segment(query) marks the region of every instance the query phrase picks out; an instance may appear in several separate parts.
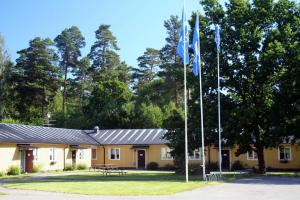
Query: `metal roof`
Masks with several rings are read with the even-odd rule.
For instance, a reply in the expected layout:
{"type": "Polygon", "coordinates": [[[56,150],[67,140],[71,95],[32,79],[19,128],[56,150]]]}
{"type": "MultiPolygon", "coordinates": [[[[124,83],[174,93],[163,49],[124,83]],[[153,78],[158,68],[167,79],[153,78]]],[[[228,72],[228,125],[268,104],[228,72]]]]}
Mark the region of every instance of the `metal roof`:
{"type": "Polygon", "coordinates": [[[136,145],[157,144],[166,144],[167,140],[163,139],[163,135],[165,134],[167,130],[163,129],[111,129],[107,130],[100,130],[96,132],[89,133],[89,135],[102,145],[127,145],[125,144],[132,145],[136,145]]]}
{"type": "Polygon", "coordinates": [[[86,134],[91,131],[87,131],[71,129],[56,128],[36,126],[22,125],[0,123],[0,142],[13,143],[24,143],[22,144],[31,143],[59,144],[80,145],[80,144],[97,145],[98,143],[93,139],[86,134]]]}

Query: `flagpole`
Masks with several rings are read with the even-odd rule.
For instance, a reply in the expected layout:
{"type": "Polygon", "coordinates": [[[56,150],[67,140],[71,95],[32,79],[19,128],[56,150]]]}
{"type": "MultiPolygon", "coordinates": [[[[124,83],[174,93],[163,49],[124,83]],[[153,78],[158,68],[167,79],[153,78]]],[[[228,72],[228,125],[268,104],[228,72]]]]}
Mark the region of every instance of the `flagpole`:
{"type": "MultiPolygon", "coordinates": [[[[186,182],[190,181],[189,180],[188,173],[188,146],[187,129],[187,94],[186,77],[186,43],[185,22],[186,24],[185,15],[183,21],[184,25],[183,31],[184,39],[184,57],[183,55],[184,59],[183,58],[184,62],[184,100],[185,118],[185,168],[186,182]]],[[[185,9],[186,4],[185,0],[184,1],[184,11],[185,9]]]]}
{"type": "MultiPolygon", "coordinates": [[[[206,180],[206,173],[205,152],[204,135],[204,131],[203,114],[203,108],[202,91],[202,75],[201,64],[201,60],[200,55],[201,57],[200,42],[200,33],[198,32],[199,39],[197,45],[198,43],[197,49],[198,47],[199,55],[198,59],[199,67],[199,78],[200,102],[200,109],[201,127],[201,131],[202,149],[202,158],[203,180],[206,180]]],[[[197,13],[197,17],[199,20],[199,17],[197,13]]],[[[199,24],[196,25],[199,26],[199,24]]]]}
{"type": "Polygon", "coordinates": [[[221,150],[222,152],[221,145],[221,124],[220,107],[220,78],[219,61],[219,51],[217,51],[217,68],[218,84],[218,127],[219,143],[219,165],[220,173],[222,173],[222,155],[221,150]]]}

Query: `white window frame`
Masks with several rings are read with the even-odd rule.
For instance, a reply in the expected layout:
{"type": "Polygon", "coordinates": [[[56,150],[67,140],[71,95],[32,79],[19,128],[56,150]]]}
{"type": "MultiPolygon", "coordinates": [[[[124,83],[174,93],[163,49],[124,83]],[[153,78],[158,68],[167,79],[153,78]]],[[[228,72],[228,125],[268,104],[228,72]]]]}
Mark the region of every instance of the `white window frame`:
{"type": "Polygon", "coordinates": [[[92,148],[91,152],[92,156],[91,154],[92,160],[97,160],[97,148],[92,148]],[[96,154],[95,153],[96,157],[94,158],[93,158],[93,150],[95,150],[96,154]]]}
{"type": "Polygon", "coordinates": [[[279,146],[278,149],[278,160],[281,161],[288,160],[292,160],[292,153],[291,146],[279,146]],[[280,159],[280,148],[287,149],[289,149],[289,153],[290,155],[288,159],[284,158],[286,159],[280,159]]]}
{"type": "Polygon", "coordinates": [[[34,148],[33,151],[33,158],[34,156],[33,161],[38,161],[40,156],[40,152],[38,148],[34,148]]]}
{"type": "Polygon", "coordinates": [[[78,154],[79,161],[80,160],[84,160],[85,158],[85,156],[84,149],[79,149],[78,154]]]}
{"type": "Polygon", "coordinates": [[[172,160],[175,159],[171,156],[170,151],[171,153],[171,149],[168,147],[162,147],[161,150],[161,160],[172,160]],[[170,155],[170,157],[169,157],[166,155],[170,155]]]}
{"type": "Polygon", "coordinates": [[[56,161],[56,152],[55,154],[56,150],[55,148],[50,148],[49,151],[49,160],[52,161],[56,161]],[[51,158],[52,156],[52,160],[51,158]]]}
{"type": "Polygon", "coordinates": [[[196,158],[196,151],[195,149],[192,153],[192,155],[189,155],[189,160],[202,160],[202,148],[198,148],[200,149],[196,149],[199,151],[199,158],[196,158]]]}
{"type": "MultiPolygon", "coordinates": [[[[121,153],[120,148],[110,148],[109,153],[109,160],[120,160],[121,156],[121,153]],[[115,158],[113,159],[111,158],[112,152],[112,150],[118,150],[119,154],[119,158],[115,158]]],[[[116,153],[116,155],[117,155],[117,154],[116,153]]]]}
{"type": "Polygon", "coordinates": [[[251,150],[253,156],[251,158],[249,155],[249,151],[247,151],[247,160],[258,160],[258,158],[257,153],[253,150],[251,150]],[[256,159],[255,157],[256,154],[256,159]]]}

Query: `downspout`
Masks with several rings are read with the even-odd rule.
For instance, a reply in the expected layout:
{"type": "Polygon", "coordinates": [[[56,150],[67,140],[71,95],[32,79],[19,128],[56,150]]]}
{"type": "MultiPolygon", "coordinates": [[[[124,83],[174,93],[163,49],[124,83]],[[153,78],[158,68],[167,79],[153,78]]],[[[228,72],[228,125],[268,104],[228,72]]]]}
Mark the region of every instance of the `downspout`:
{"type": "Polygon", "coordinates": [[[103,146],[103,160],[104,166],[106,164],[105,155],[105,146],[103,144],[102,148],[103,146]]]}

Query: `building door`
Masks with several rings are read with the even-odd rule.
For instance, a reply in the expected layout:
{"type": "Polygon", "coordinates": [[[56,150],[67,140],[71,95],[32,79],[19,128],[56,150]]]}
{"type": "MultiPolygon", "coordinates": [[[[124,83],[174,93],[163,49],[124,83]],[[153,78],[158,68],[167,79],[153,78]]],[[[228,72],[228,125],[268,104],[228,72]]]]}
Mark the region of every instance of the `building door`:
{"type": "Polygon", "coordinates": [[[25,172],[30,173],[32,173],[33,169],[33,150],[26,150],[25,161],[25,172]]]}
{"type": "Polygon", "coordinates": [[[145,150],[139,150],[137,151],[138,157],[137,155],[138,159],[138,168],[141,169],[145,169],[145,150]]]}
{"type": "Polygon", "coordinates": [[[230,168],[230,154],[229,150],[223,150],[221,151],[222,157],[222,169],[227,170],[231,169],[230,168]]]}
{"type": "Polygon", "coordinates": [[[75,166],[76,164],[76,150],[73,150],[72,153],[72,165],[75,166]]]}

